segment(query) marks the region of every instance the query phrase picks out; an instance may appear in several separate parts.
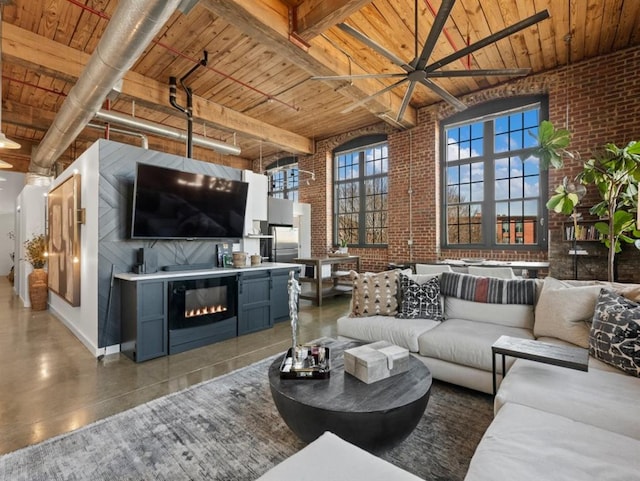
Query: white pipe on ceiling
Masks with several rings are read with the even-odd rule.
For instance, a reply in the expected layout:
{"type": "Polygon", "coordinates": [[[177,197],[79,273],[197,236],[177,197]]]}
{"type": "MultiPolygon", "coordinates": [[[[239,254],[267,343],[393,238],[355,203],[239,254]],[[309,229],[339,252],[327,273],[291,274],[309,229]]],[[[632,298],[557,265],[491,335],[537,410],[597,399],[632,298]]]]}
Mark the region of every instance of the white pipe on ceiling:
{"type": "Polygon", "coordinates": [[[121,0],[104,33],[83,72],[65,100],[40,144],[34,152],[29,167],[29,172],[35,175],[49,176],[54,163],[71,144],[96,114],[116,83],[122,79],[180,4],[181,0],[121,0]]]}

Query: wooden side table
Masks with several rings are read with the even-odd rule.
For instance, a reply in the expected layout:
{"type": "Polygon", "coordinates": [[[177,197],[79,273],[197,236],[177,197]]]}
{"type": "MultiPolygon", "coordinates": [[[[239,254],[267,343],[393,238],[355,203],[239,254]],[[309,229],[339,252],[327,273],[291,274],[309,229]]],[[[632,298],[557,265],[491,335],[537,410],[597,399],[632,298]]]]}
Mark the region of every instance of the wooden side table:
{"type": "Polygon", "coordinates": [[[534,340],[505,336],[501,336],[492,346],[493,390],[494,396],[497,391],[496,354],[502,355],[502,374],[504,379],[505,373],[505,356],[530,360],[577,370],[588,371],[588,350],[583,348],[557,345],[534,340]]]}

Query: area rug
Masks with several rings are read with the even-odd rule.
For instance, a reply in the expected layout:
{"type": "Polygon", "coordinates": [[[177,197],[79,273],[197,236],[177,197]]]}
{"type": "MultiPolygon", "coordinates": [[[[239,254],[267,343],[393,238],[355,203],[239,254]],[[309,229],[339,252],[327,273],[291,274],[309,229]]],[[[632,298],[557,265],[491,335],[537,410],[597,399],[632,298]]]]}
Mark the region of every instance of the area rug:
{"type": "MultiPolygon", "coordinates": [[[[267,376],[272,357],[226,375],[150,402],[69,433],[0,457],[0,478],[14,481],[53,480],[253,480],[304,446],[282,421],[272,401],[267,376]]],[[[492,418],[492,401],[490,396],[443,383],[434,382],[427,410],[415,431],[401,444],[380,457],[427,480],[462,480],[476,446],[492,418]]]]}

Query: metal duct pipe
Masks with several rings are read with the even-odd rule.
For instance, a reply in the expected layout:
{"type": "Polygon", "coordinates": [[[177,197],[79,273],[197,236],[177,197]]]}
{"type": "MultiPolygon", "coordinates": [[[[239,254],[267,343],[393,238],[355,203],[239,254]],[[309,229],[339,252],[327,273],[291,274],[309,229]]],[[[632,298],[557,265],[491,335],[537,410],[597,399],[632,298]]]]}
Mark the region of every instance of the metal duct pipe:
{"type": "MultiPolygon", "coordinates": [[[[187,139],[187,134],[181,130],[115,112],[102,109],[95,114],[95,119],[140,130],[168,138],[183,141],[187,139]]],[[[203,147],[212,149],[223,154],[238,155],[242,152],[239,147],[198,135],[193,135],[193,144],[203,147]]]]}
{"type": "Polygon", "coordinates": [[[49,175],[52,165],[69,146],[94,116],[115,84],[125,75],[180,4],[180,0],[121,0],[104,33],[83,72],[65,100],[48,131],[32,157],[29,168],[29,172],[42,175],[49,175]]]}
{"type": "MultiPolygon", "coordinates": [[[[143,149],[148,149],[148,137],[144,134],[137,132],[121,129],[109,127],[110,132],[118,133],[131,136],[140,137],[143,149]]],[[[99,124],[92,123],[88,123],[87,127],[105,131],[107,130],[107,126],[99,124]]]]}

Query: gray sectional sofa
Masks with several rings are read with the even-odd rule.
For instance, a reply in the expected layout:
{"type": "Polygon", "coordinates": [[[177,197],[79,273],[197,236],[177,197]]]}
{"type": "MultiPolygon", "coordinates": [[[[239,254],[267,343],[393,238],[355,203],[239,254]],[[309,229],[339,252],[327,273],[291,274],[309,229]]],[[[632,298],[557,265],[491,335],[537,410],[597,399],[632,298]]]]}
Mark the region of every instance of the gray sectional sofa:
{"type": "MultiPolygon", "coordinates": [[[[385,340],[404,347],[429,367],[434,378],[485,392],[492,392],[492,345],[502,334],[550,343],[589,348],[589,369],[585,372],[522,359],[511,359],[494,400],[494,419],[475,451],[465,481],[549,481],[562,480],[625,481],[640,478],[640,304],[640,285],[599,282],[560,281],[552,278],[523,281],[516,285],[474,276],[443,274],[435,282],[429,275],[400,278],[398,271],[366,275],[354,274],[353,315],[338,319],[338,332],[343,337],[365,341],[385,340]],[[402,292],[398,303],[398,285],[402,292]]],[[[411,475],[330,434],[326,434],[266,474],[260,480],[299,478],[301,471],[336,480],[369,479],[417,479],[411,475]],[[336,461],[331,463],[322,462],[327,456],[336,461]]]]}
{"type": "MultiPolygon", "coordinates": [[[[440,296],[441,318],[401,319],[381,309],[368,311],[369,315],[347,316],[338,319],[338,332],[342,337],[367,341],[385,340],[404,347],[429,367],[434,378],[485,392],[492,393],[492,344],[503,335],[589,348],[595,322],[594,313],[605,313],[604,331],[610,328],[609,320],[630,338],[619,340],[618,347],[630,354],[630,359],[614,360],[625,368],[626,372],[610,364],[612,360],[597,345],[595,354],[608,361],[604,362],[589,355],[589,370],[585,372],[519,359],[508,358],[507,371],[494,400],[495,417],[474,454],[466,480],[615,480],[640,479],[640,349],[637,337],[640,323],[640,307],[632,303],[620,308],[603,303],[602,288],[625,297],[620,299],[640,300],[640,285],[599,282],[560,281],[548,279],[523,281],[534,285],[535,296],[532,304],[510,304],[478,302],[453,295],[440,296]]],[[[394,293],[367,293],[366,298],[376,300],[376,306],[394,307],[384,299],[394,293]]],[[[429,276],[414,276],[410,278],[421,286],[429,281],[429,276]]],[[[372,283],[379,290],[392,286],[376,281],[372,283]]],[[[494,283],[498,288],[507,289],[504,284],[494,283]]],[[[466,283],[471,276],[462,275],[466,283]]]]}

